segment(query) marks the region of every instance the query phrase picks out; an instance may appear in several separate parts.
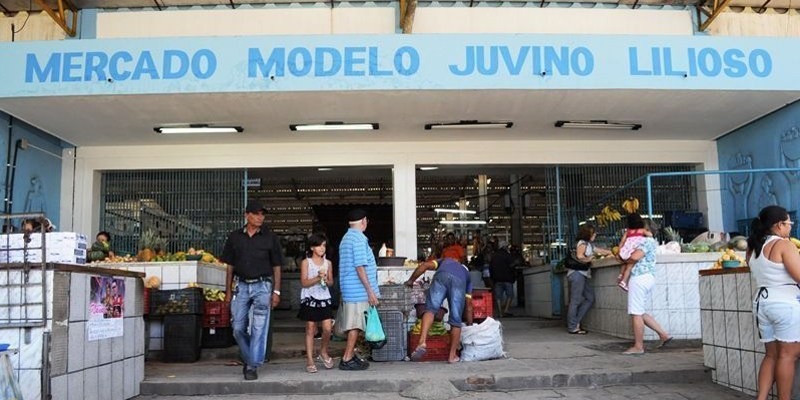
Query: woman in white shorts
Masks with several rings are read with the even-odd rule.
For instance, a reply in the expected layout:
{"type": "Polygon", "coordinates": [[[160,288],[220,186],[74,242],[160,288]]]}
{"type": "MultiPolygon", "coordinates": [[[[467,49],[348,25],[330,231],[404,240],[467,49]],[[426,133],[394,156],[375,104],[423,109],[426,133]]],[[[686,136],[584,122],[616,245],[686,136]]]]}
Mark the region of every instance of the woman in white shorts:
{"type": "Polygon", "coordinates": [[[797,284],[800,280],[800,257],[795,246],[787,239],[791,234],[793,222],[784,208],[777,206],[768,206],[761,210],[758,217],[752,221],[747,254],[748,263],[759,288],[754,301],[754,313],[757,319],[760,339],[765,345],[766,353],[759,370],[757,399],[766,400],[774,381],[777,385],[779,400],[790,400],[795,370],[795,363],[800,353],[800,289],[797,284]]]}
{"type": "MultiPolygon", "coordinates": [[[[631,276],[628,286],[628,314],[631,315],[634,338],[634,345],[621,354],[626,355],[641,355],[645,353],[644,342],[644,327],[647,326],[658,334],[661,341],[657,348],[661,348],[673,339],[646,310],[652,299],[652,290],[655,285],[655,268],[657,243],[650,234],[638,247],[628,259],[636,262],[631,271],[631,276]]],[[[645,220],[645,230],[652,233],[657,230],[653,226],[653,221],[645,220]]]]}

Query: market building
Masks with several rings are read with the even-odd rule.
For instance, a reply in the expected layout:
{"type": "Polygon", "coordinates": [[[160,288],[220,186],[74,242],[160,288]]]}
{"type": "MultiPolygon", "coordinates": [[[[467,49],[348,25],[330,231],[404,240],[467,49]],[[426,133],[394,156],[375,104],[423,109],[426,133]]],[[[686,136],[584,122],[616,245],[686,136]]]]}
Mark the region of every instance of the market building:
{"type": "MultiPolygon", "coordinates": [[[[603,207],[636,196],[648,214],[691,235],[707,230],[746,233],[746,222],[765,204],[778,203],[795,213],[800,193],[796,168],[800,152],[797,65],[798,12],[785,0],[764,5],[735,0],[716,7],[710,3],[645,1],[583,4],[564,2],[343,2],[93,1],[53,2],[0,0],[0,127],[0,155],[4,160],[5,213],[43,212],[63,231],[93,236],[100,230],[112,232],[119,252],[136,253],[141,235],[149,229],[168,239],[172,253],[194,246],[219,252],[226,233],[240,224],[245,199],[261,199],[270,209],[267,223],[282,235],[290,266],[302,252],[305,234],[323,228],[334,239],[344,231],[343,215],[353,206],[368,208],[374,222],[370,237],[377,247],[386,242],[399,257],[427,256],[438,234],[452,229],[471,241],[480,236],[500,237],[520,246],[527,259],[547,263],[562,256],[579,223],[596,220],[603,207]],[[227,128],[232,132],[169,134],[171,128],[227,128]],[[725,174],[699,172],[780,168],[757,173],[725,174]],[[642,177],[655,172],[649,189],[642,177]]],[[[607,244],[617,240],[618,221],[600,232],[607,244]]]]}

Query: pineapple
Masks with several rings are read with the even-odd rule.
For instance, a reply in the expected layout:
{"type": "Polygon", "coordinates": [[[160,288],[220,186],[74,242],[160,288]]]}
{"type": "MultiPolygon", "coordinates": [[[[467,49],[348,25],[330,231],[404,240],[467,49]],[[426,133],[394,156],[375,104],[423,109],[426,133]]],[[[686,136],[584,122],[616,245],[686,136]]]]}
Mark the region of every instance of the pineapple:
{"type": "Polygon", "coordinates": [[[166,239],[161,237],[154,231],[150,229],[146,229],[141,235],[139,243],[140,250],[136,257],[138,261],[145,262],[149,262],[153,260],[156,255],[165,251],[167,243],[166,239]]]}
{"type": "Polygon", "coordinates": [[[671,227],[666,227],[663,231],[666,238],[666,241],[669,242],[673,241],[679,243],[683,243],[682,239],[680,235],[676,230],[671,227]]]}

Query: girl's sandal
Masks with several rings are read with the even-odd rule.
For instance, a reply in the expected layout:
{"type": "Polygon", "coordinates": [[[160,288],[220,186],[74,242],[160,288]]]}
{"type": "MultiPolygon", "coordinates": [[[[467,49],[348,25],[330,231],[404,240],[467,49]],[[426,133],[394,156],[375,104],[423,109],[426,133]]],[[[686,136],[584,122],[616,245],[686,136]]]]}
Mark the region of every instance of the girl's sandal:
{"type": "Polygon", "coordinates": [[[321,355],[317,355],[317,360],[322,363],[325,367],[327,369],[332,369],[334,366],[334,361],[332,357],[328,357],[327,359],[323,359],[321,355]]]}
{"type": "Polygon", "coordinates": [[[317,367],[313,364],[306,366],[306,372],[310,373],[314,373],[318,372],[317,367]]]}

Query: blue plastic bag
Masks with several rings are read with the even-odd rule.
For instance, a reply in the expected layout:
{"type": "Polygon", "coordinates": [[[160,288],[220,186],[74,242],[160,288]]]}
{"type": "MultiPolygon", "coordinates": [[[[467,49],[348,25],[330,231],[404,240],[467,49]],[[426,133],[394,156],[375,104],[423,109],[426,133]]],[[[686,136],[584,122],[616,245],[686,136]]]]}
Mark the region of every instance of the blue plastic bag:
{"type": "Polygon", "coordinates": [[[381,349],[387,342],[385,333],[383,329],[377,309],[375,306],[370,306],[368,310],[365,313],[366,323],[365,340],[372,349],[381,349]]]}

